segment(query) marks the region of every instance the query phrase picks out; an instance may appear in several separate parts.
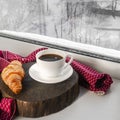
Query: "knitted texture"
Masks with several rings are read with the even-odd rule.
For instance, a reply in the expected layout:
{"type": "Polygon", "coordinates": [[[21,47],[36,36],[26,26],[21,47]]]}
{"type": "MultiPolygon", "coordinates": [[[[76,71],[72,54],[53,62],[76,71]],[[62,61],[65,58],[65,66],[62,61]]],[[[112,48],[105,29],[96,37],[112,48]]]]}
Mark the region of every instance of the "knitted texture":
{"type": "Polygon", "coordinates": [[[16,104],[14,99],[10,98],[2,98],[0,102],[0,120],[12,120],[14,116],[16,109],[16,104]]]}
{"type": "Polygon", "coordinates": [[[6,67],[9,63],[10,62],[4,59],[5,58],[0,57],[0,73],[2,71],[4,67],[6,67]]]}
{"type": "Polygon", "coordinates": [[[14,60],[18,60],[23,63],[26,63],[31,62],[35,60],[35,56],[37,52],[47,49],[48,48],[41,48],[39,49],[38,49],[29,54],[28,56],[24,57],[21,56],[17,54],[13,53],[9,51],[0,51],[2,52],[1,57],[2,55],[4,59],[10,62],[14,60]]]}
{"type": "MultiPolygon", "coordinates": [[[[111,77],[110,76],[110,75],[97,72],[97,71],[90,67],[75,60],[74,59],[72,63],[71,64],[71,65],[76,72],[79,73],[79,83],[86,88],[92,91],[101,91],[106,92],[110,87],[110,86],[113,82],[111,77]]],[[[69,59],[68,57],[66,61],[70,60],[69,59]]]]}

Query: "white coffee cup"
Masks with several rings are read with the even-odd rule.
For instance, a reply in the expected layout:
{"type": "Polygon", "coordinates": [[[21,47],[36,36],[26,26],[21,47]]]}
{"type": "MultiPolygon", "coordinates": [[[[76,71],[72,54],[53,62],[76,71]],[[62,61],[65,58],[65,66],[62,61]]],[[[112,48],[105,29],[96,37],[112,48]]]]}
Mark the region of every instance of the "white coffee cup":
{"type": "Polygon", "coordinates": [[[62,51],[54,49],[49,49],[51,48],[44,50],[37,53],[36,56],[36,61],[38,66],[38,70],[41,76],[45,78],[46,77],[56,77],[60,75],[64,69],[66,69],[71,62],[72,62],[73,58],[71,55],[69,55],[62,51]],[[52,55],[53,58],[53,56],[57,58],[59,58],[59,57],[61,58],[57,60],[53,60],[49,59],[50,56],[49,55],[52,55]],[[65,61],[67,56],[71,57],[70,58],[69,62],[67,64],[65,61]],[[47,59],[47,55],[48,57],[49,60],[45,60],[45,58],[42,57],[46,57],[46,59],[47,59]],[[56,56],[57,54],[57,57],[56,56]]]}

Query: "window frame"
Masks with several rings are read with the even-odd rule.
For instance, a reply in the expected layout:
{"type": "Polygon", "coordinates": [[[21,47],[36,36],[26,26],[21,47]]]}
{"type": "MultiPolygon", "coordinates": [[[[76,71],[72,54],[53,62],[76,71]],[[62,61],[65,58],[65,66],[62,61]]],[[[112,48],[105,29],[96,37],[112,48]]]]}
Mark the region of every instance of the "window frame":
{"type": "Polygon", "coordinates": [[[5,37],[10,39],[19,41],[28,43],[32,44],[37,45],[48,47],[61,50],[66,51],[72,53],[79,54],[77,55],[82,55],[95,58],[104,60],[113,62],[120,63],[120,59],[116,57],[117,58],[110,56],[102,55],[98,53],[95,53],[88,51],[75,49],[63,46],[58,45],[51,43],[47,43],[43,41],[38,41],[33,39],[27,38],[22,37],[8,34],[3,32],[4,33],[0,32],[0,37],[5,37]]]}

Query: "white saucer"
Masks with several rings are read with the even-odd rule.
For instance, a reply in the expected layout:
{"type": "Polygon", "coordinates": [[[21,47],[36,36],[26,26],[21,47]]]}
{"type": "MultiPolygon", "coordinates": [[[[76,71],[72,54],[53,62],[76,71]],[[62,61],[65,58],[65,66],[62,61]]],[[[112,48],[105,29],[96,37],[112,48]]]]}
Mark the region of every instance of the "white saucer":
{"type": "Polygon", "coordinates": [[[37,64],[36,63],[32,65],[29,70],[29,74],[31,77],[32,78],[37,81],[39,82],[46,83],[56,83],[61,82],[67,79],[71,76],[73,72],[73,68],[69,65],[67,68],[62,71],[62,74],[56,77],[50,77],[42,78],[44,77],[40,76],[40,73],[39,73],[37,64]]]}

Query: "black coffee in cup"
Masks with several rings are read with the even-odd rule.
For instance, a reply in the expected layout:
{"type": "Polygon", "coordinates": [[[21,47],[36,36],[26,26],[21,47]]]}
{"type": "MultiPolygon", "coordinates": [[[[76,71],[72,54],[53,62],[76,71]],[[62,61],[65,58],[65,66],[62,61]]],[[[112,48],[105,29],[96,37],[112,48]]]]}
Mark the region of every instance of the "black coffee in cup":
{"type": "Polygon", "coordinates": [[[55,54],[45,54],[39,57],[40,60],[49,61],[56,61],[62,59],[63,57],[59,55],[55,54]]]}

